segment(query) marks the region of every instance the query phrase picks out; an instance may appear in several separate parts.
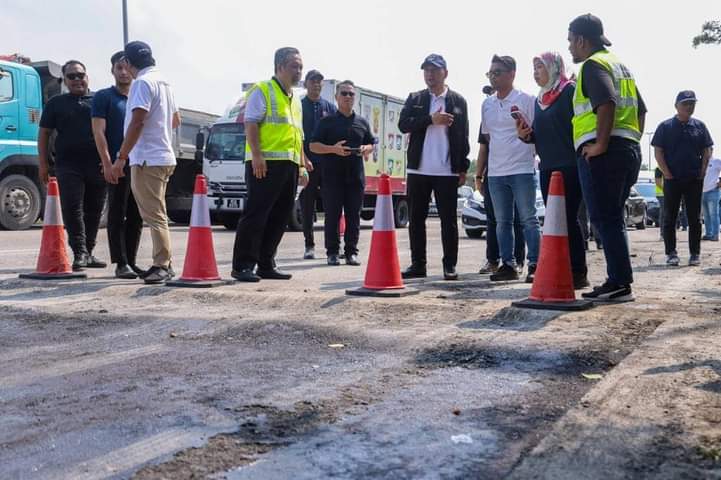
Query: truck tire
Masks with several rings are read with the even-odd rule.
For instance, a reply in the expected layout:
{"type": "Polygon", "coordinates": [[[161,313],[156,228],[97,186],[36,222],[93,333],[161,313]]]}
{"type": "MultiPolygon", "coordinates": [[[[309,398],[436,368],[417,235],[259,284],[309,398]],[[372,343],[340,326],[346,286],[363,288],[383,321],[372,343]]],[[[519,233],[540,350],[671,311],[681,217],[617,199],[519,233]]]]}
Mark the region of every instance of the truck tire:
{"type": "Polygon", "coordinates": [[[289,219],[288,224],[288,230],[293,231],[302,231],[303,225],[302,208],[299,200],[296,200],[295,205],[289,219]]]}
{"type": "Polygon", "coordinates": [[[30,228],[37,220],[41,210],[42,196],[38,187],[31,179],[23,175],[13,174],[15,175],[9,175],[0,181],[0,226],[5,229],[10,230],[22,230],[30,228]]]}
{"type": "Polygon", "coordinates": [[[191,212],[186,210],[168,210],[168,218],[174,223],[182,225],[189,225],[190,221],[191,212]]]}
{"type": "Polygon", "coordinates": [[[227,230],[236,231],[237,227],[240,217],[240,213],[221,213],[220,218],[221,222],[227,230]]]}
{"type": "Polygon", "coordinates": [[[406,198],[396,198],[394,202],[394,220],[396,228],[404,228],[408,225],[409,221],[409,207],[406,198]]]}
{"type": "Polygon", "coordinates": [[[374,217],[374,210],[362,210],[360,215],[362,219],[368,221],[373,219],[374,217]]]}

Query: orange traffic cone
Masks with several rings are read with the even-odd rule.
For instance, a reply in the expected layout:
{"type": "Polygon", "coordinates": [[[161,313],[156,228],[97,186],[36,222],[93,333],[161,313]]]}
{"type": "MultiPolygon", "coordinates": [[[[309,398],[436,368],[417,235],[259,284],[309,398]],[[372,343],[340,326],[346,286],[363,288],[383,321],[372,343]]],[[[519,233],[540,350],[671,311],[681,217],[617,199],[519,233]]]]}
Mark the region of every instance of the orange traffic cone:
{"type": "Polygon", "coordinates": [[[207,183],[204,175],[200,174],[196,176],[191,214],[191,218],[186,255],[182,276],[177,280],[165,282],[169,286],[207,288],[231,283],[221,279],[218,272],[215,256],[207,195],[207,183]]]}
{"type": "Polygon", "coordinates": [[[364,284],[362,288],[346,290],[346,293],[352,295],[398,297],[419,293],[418,290],[406,288],[402,281],[395,232],[394,218],[390,182],[390,177],[386,174],[382,174],[379,179],[378,192],[376,200],[374,220],[370,251],[364,284]]]}
{"type": "Polygon", "coordinates": [[[528,299],[520,302],[513,302],[512,306],[527,308],[555,310],[582,310],[592,307],[592,302],[585,300],[576,300],[574,290],[570,259],[565,201],[565,193],[562,172],[553,172],[549,189],[539,260],[530,295],[528,299]]]}
{"type": "Polygon", "coordinates": [[[87,278],[86,273],[72,272],[72,265],[68,256],[66,248],[65,233],[60,204],[58,183],[56,177],[50,177],[47,188],[46,204],[44,213],[41,246],[36,268],[36,272],[28,274],[20,274],[19,278],[30,279],[49,280],[83,278],[87,278]]]}

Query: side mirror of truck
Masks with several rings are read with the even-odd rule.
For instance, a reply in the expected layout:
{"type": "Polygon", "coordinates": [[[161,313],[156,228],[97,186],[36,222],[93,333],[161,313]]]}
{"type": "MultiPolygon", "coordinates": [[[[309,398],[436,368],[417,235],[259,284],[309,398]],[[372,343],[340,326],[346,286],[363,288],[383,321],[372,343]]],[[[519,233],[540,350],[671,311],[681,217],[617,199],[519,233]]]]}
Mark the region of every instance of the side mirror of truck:
{"type": "Polygon", "coordinates": [[[205,142],[205,135],[201,132],[196,133],[196,146],[194,159],[197,163],[202,165],[203,161],[203,157],[205,142]]]}

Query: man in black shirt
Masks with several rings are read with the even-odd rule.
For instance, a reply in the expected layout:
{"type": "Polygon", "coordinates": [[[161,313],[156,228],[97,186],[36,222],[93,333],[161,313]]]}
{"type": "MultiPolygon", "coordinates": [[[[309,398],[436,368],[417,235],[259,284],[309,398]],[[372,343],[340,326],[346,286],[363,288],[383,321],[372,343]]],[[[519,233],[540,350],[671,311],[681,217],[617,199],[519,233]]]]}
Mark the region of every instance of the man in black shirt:
{"type": "Polygon", "coordinates": [[[372,153],[375,140],[371,132],[368,122],[353,111],[354,100],[356,92],[352,81],[346,80],[339,83],[336,90],[336,101],[338,105],[338,113],[321,119],[311,139],[310,152],[326,156],[323,160],[323,183],[322,187],[325,216],[324,234],[328,265],[340,265],[338,228],[341,212],[345,210],[346,228],[344,239],[346,264],[355,266],[360,265],[357,246],[360,227],[360,216],[365,184],[363,157],[372,153]]]}
{"type": "Polygon", "coordinates": [[[64,81],[69,93],[58,95],[50,99],[46,105],[41,116],[38,140],[39,176],[45,184],[48,180],[48,165],[49,139],[53,129],[58,133],[55,142],[55,172],[59,184],[61,208],[70,246],[74,254],[73,270],[81,270],[86,267],[93,268],[105,268],[106,264],[92,255],[106,196],[106,184],[101,171],[101,161],[95,146],[91,124],[91,111],[92,95],[88,88],[88,78],[85,66],[77,60],[70,60],[63,65],[62,70],[64,81]]]}

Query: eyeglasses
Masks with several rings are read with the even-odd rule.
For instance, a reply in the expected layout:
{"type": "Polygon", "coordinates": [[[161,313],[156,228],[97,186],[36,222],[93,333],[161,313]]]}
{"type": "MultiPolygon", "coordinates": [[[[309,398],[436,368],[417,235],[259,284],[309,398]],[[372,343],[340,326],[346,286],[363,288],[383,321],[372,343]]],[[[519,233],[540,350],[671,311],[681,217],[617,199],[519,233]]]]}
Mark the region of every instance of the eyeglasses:
{"type": "Polygon", "coordinates": [[[508,72],[509,72],[509,70],[503,69],[495,69],[497,70],[492,70],[486,73],[486,78],[496,77],[508,72]]]}
{"type": "Polygon", "coordinates": [[[83,80],[86,76],[86,74],[82,72],[77,72],[79,73],[70,73],[65,75],[66,79],[73,81],[76,80],[83,80]]]}
{"type": "Polygon", "coordinates": [[[342,91],[338,93],[342,96],[350,97],[354,97],[355,96],[355,92],[349,91],[342,91]]]}

